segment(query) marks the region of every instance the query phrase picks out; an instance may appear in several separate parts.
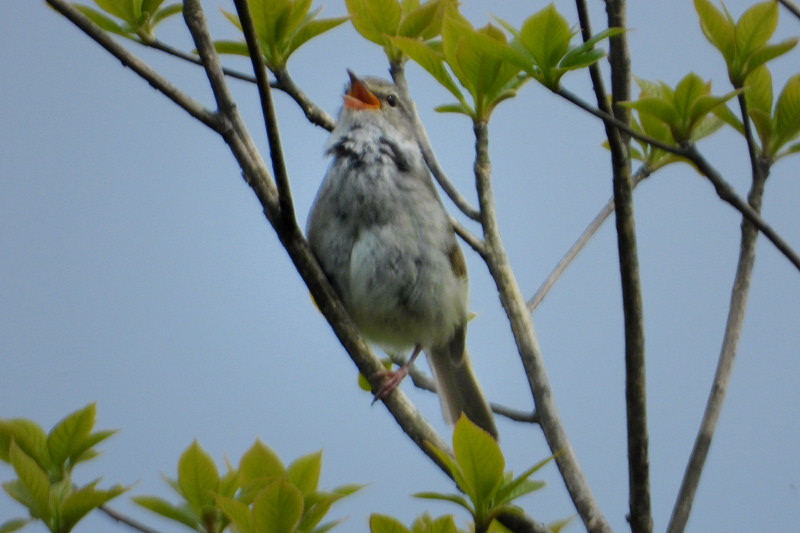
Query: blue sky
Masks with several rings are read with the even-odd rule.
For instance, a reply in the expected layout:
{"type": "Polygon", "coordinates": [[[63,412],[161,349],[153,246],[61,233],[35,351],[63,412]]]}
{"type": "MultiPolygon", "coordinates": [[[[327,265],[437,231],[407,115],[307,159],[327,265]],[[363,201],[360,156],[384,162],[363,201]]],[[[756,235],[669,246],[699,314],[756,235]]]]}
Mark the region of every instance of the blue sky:
{"type": "MultiPolygon", "coordinates": [[[[436,515],[458,510],[409,497],[414,491],[452,491],[451,482],[400,432],[384,409],[356,386],[356,370],[315,309],[224,144],[39,1],[10,0],[0,18],[0,316],[0,418],[30,417],[49,429],[62,416],[90,402],[98,402],[98,427],[122,430],[102,445],[103,455],[78,473],[79,482],[102,476],[104,484],[136,484],[130,493],[173,497],[159,473],[174,475],[180,453],[195,439],[221,464],[225,456],[235,462],[258,436],[288,462],[301,455],[324,448],[323,487],[366,482],[369,487],[333,509],[331,517],[351,517],[338,531],[366,531],[369,511],[391,514],[407,522],[427,509],[436,515]]],[[[706,398],[719,350],[738,249],[740,219],[689,166],[675,164],[637,188],[636,211],[646,315],[653,503],[656,529],[665,529],[706,398]]],[[[689,531],[793,531],[800,520],[800,464],[797,460],[800,360],[800,274],[761,237],[747,317],[731,387],[689,525],[689,531]]],[[[601,123],[531,83],[512,101],[500,105],[491,123],[493,170],[503,238],[524,292],[531,294],[612,192],[601,123]]],[[[533,315],[560,411],[592,488],[614,529],[625,530],[627,509],[622,318],[613,224],[605,226],[533,315]]],[[[717,94],[730,90],[721,60],[701,35],[691,1],[631,2],[630,35],[635,75],[674,83],[691,70],[712,81],[717,94]]],[[[512,340],[485,267],[469,252],[472,309],[469,342],[478,376],[491,400],[528,410],[532,403],[512,340]]],[[[360,39],[351,27],[340,27],[300,50],[288,64],[296,80],[326,111],[337,112],[348,67],[361,74],[385,75],[387,66],[379,48],[360,39]]],[[[417,67],[409,66],[409,81],[440,161],[461,190],[472,200],[472,133],[466,118],[431,111],[450,98],[417,67]]],[[[327,164],[321,149],[328,133],[310,125],[287,97],[275,95],[299,219],[304,221],[327,164]]],[[[767,186],[763,215],[795,249],[800,249],[798,157],[776,164],[767,186]]],[[[700,145],[706,156],[743,195],[750,179],[745,147],[738,135],[725,130],[700,145]]],[[[518,472],[549,454],[539,429],[498,420],[509,468],[518,472]]],[[[547,523],[574,513],[554,466],[542,472],[549,487],[521,501],[529,514],[547,523]]],[[[200,69],[131,44],[133,51],[210,107],[210,94],[200,69]]],[[[464,1],[463,12],[479,26],[493,13],[516,24],[546,3],[464,1]]],[[[242,111],[261,147],[265,145],[257,97],[251,85],[231,81],[242,111]]],[[[422,411],[449,438],[435,396],[403,385],[422,411]]],[[[192,48],[179,16],[160,27],[160,38],[184,49],[192,48]]],[[[178,529],[144,513],[122,496],[113,506],[167,532],[178,529]]],[[[224,2],[205,2],[215,37],[236,37],[216,8],[224,2]]],[[[773,64],[776,88],[797,70],[797,50],[773,64]]],[[[564,85],[589,100],[593,98],[585,75],[567,75],[564,85]]],[[[800,23],[783,12],[778,39],[798,34],[800,23]]],[[[23,513],[16,503],[0,494],[0,521],[23,513]]],[[[115,527],[98,515],[75,530],[86,532],[115,527]]],[[[343,1],[328,1],[325,16],[344,13],[343,1]]],[[[595,28],[602,27],[602,4],[592,4],[595,28]]],[[[751,2],[730,1],[728,6],[737,17],[751,2]]],[[[571,21],[576,20],[571,2],[556,2],[571,21]]],[[[10,468],[0,465],[0,480],[10,479],[10,468]]],[[[584,530],[576,519],[568,530],[584,530]]]]}

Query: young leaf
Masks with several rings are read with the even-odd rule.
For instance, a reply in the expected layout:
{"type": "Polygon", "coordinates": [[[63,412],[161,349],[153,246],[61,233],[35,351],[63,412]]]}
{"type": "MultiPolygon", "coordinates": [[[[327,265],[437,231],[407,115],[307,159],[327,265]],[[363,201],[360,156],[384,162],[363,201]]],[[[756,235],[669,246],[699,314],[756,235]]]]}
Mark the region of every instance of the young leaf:
{"type": "Polygon", "coordinates": [[[218,497],[217,502],[219,507],[235,527],[236,530],[242,533],[259,533],[254,524],[253,515],[250,508],[244,503],[235,499],[226,497],[218,497]]]}
{"type": "Polygon", "coordinates": [[[86,450],[82,445],[88,438],[95,423],[96,411],[96,404],[92,403],[64,418],[52,428],[47,437],[47,444],[50,456],[55,467],[61,467],[70,459],[74,459],[86,450]]]}
{"type": "Polygon", "coordinates": [[[789,79],[779,95],[775,108],[775,124],[776,142],[775,151],[779,150],[783,145],[795,139],[800,133],[800,73],[789,79]]]}
{"type": "Polygon", "coordinates": [[[240,482],[245,486],[255,481],[271,481],[284,474],[286,470],[282,462],[276,453],[257,439],[251,448],[242,456],[239,466],[240,482]]]}
{"type": "Polygon", "coordinates": [[[95,488],[97,483],[96,481],[87,486],[71,491],[61,503],[60,510],[61,529],[64,531],[70,531],[85,515],[128,490],[119,486],[115,486],[107,490],[99,490],[95,488]]]}
{"type": "Polygon", "coordinates": [[[17,488],[21,490],[26,504],[32,517],[41,519],[47,523],[50,521],[51,511],[49,506],[51,490],[51,485],[47,475],[33,458],[32,458],[14,442],[12,442],[9,451],[10,462],[19,480],[17,488]]]}
{"type": "Polygon", "coordinates": [[[295,460],[287,469],[287,475],[289,482],[299,489],[304,496],[313,493],[317,488],[320,476],[322,464],[322,450],[314,453],[306,455],[295,460]]]}
{"type": "Polygon", "coordinates": [[[430,46],[417,40],[406,37],[394,37],[391,42],[430,74],[445,88],[461,102],[465,101],[463,95],[448,72],[444,67],[442,55],[435,52],[430,46]]]}
{"type": "Polygon", "coordinates": [[[414,521],[412,528],[413,533],[458,533],[458,529],[454,521],[453,515],[444,515],[434,520],[427,512],[414,521]]]}
{"type": "Polygon", "coordinates": [[[198,529],[200,525],[195,516],[190,512],[183,508],[176,506],[161,498],[154,496],[137,496],[132,498],[135,503],[154,513],[158,514],[168,519],[181,523],[192,529],[198,529]]]}
{"type": "Polygon", "coordinates": [[[20,529],[21,529],[31,522],[33,520],[27,519],[10,519],[0,525],[0,533],[11,533],[20,529]]]}
{"type": "Polygon", "coordinates": [[[708,0],[694,0],[695,8],[699,15],[702,31],[711,43],[721,52],[728,63],[732,62],[735,54],[735,27],[733,21],[719,10],[708,0]]]}
{"type": "Polygon", "coordinates": [[[259,531],[274,533],[292,533],[302,517],[303,509],[303,497],[299,490],[286,479],[281,478],[270,485],[258,494],[253,503],[253,520],[255,528],[259,531]]]}
{"type": "Polygon", "coordinates": [[[200,446],[196,439],[180,457],[178,467],[178,484],[183,496],[197,515],[202,516],[205,508],[213,506],[215,493],[219,485],[219,475],[215,464],[211,457],[200,446]]]}
{"type": "Polygon", "coordinates": [[[453,445],[455,457],[464,478],[464,485],[460,487],[466,492],[477,506],[481,502],[485,502],[496,488],[503,482],[504,458],[497,442],[493,437],[462,415],[455,427],[453,438],[453,445]]]}
{"type": "Polygon", "coordinates": [[[778,3],[773,1],[766,1],[752,6],[742,15],[736,25],[735,32],[736,43],[738,48],[744,55],[748,55],[753,51],[765,45],[773,35],[777,27],[778,19],[778,3]]]}
{"type": "Polygon", "coordinates": [[[457,504],[473,514],[475,511],[472,505],[462,496],[455,494],[447,494],[432,492],[419,492],[412,495],[417,498],[431,500],[446,501],[457,504]]]}
{"type": "Polygon", "coordinates": [[[132,39],[132,33],[121,26],[116,22],[99,11],[87,6],[79,4],[75,4],[75,8],[78,10],[103,30],[132,39]]]}
{"type": "Polygon", "coordinates": [[[373,513],[370,517],[369,521],[371,533],[412,533],[406,526],[396,519],[390,516],[373,513]]]}

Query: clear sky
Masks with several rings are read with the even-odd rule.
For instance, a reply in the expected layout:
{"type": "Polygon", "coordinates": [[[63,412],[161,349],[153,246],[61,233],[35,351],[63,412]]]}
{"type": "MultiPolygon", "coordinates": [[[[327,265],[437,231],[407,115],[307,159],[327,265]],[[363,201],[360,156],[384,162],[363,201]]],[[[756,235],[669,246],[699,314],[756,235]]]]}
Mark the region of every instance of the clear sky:
{"type": "MultiPolygon", "coordinates": [[[[79,483],[103,476],[103,484],[134,484],[131,495],[156,494],[175,500],[160,474],[175,475],[178,455],[196,438],[221,466],[225,456],[235,462],[258,436],[288,462],[301,455],[324,448],[322,487],[364,482],[370,486],[333,509],[330,517],[351,517],[338,531],[366,531],[369,511],[391,514],[407,522],[427,509],[436,515],[459,510],[410,498],[415,491],[452,491],[452,483],[401,433],[384,408],[357,387],[354,367],[314,307],[224,144],[39,1],[4,1],[0,28],[0,418],[28,417],[49,428],[65,414],[96,400],[99,427],[122,430],[102,445],[103,456],[78,471],[79,483]]],[[[636,211],[646,316],[653,504],[657,531],[666,526],[701,415],[718,355],[738,250],[740,217],[688,165],[676,165],[656,174],[636,190],[636,211]]],[[[761,237],[747,318],[731,387],[689,525],[691,531],[796,531],[800,518],[799,409],[800,273],[761,237]]],[[[500,105],[491,124],[494,177],[504,239],[524,293],[531,294],[612,192],[602,124],[530,82],[517,99],[500,105]]],[[[534,317],[561,414],[592,487],[614,529],[626,530],[627,505],[622,318],[613,224],[607,224],[554,289],[534,317]]],[[[673,84],[691,70],[712,81],[717,94],[730,90],[722,61],[702,36],[690,0],[630,3],[630,36],[635,75],[673,84]]],[[[485,267],[469,252],[473,311],[469,340],[477,374],[491,399],[524,410],[533,406],[512,340],[485,267]]],[[[379,48],[360,39],[351,27],[341,27],[304,47],[289,62],[290,71],[315,102],[335,114],[348,67],[361,74],[386,74],[387,66],[379,48]]],[[[409,81],[440,161],[461,190],[472,200],[472,133],[465,117],[433,113],[433,107],[451,101],[418,67],[409,66],[409,81]]],[[[310,125],[287,97],[276,95],[299,220],[304,220],[327,164],[321,149],[328,133],[310,125]]],[[[763,215],[797,251],[800,247],[798,156],[776,164],[768,183],[763,215]]],[[[735,133],[722,131],[700,147],[741,194],[747,193],[749,171],[744,143],[735,133]]],[[[539,429],[498,420],[509,468],[517,472],[549,455],[539,429]]],[[[521,501],[529,514],[545,523],[575,514],[555,468],[542,472],[549,487],[521,501]]],[[[132,50],[210,107],[210,94],[200,69],[131,44],[132,50]]],[[[462,9],[475,24],[484,25],[493,13],[516,24],[546,3],[466,1],[462,9]]],[[[232,81],[242,111],[259,143],[265,144],[254,87],[232,81]]],[[[403,385],[422,411],[449,438],[435,396],[403,385]]],[[[160,27],[161,39],[187,50],[193,48],[179,16],[160,27]]],[[[124,495],[113,506],[167,532],[179,528],[137,509],[124,495]]],[[[216,8],[224,2],[205,2],[215,36],[234,39],[235,33],[216,8]]],[[[773,63],[776,90],[799,66],[797,51],[773,63]]],[[[591,101],[593,97],[584,73],[567,75],[564,85],[591,101]]],[[[783,11],[778,38],[800,34],[800,22],[783,11]]],[[[104,516],[93,516],[75,531],[85,532],[113,529],[104,516]]],[[[1,494],[0,521],[23,514],[20,506],[1,494]]],[[[325,16],[344,13],[343,1],[326,1],[325,16]]],[[[557,7],[574,23],[574,4],[559,0],[557,7]]],[[[596,29],[602,27],[602,2],[592,2],[596,29]]],[[[751,2],[733,0],[727,3],[737,17],[751,2]]],[[[10,468],[0,465],[0,480],[11,478],[10,468]]],[[[568,530],[584,530],[577,519],[568,530]]]]}

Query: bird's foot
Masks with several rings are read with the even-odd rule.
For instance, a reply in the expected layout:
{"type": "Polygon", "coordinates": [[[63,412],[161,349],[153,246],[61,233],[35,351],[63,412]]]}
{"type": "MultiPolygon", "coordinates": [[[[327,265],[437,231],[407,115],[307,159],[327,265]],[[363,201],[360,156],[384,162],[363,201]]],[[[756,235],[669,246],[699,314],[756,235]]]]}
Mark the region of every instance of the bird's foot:
{"type": "Polygon", "coordinates": [[[378,372],[375,376],[384,380],[380,387],[374,395],[372,403],[374,403],[385,398],[395,389],[396,389],[409,373],[409,365],[405,364],[395,371],[388,371],[378,372]]]}

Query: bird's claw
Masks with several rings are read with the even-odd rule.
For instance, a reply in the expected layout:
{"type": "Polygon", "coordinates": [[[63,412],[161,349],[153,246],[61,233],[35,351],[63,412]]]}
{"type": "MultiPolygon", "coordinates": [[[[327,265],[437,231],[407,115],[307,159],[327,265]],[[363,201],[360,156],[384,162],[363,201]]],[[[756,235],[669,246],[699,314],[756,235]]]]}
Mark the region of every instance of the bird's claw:
{"type": "Polygon", "coordinates": [[[395,371],[386,370],[388,371],[379,372],[374,376],[385,379],[381,386],[374,395],[372,404],[387,397],[392,391],[396,389],[409,373],[409,370],[407,366],[403,366],[395,371]]]}

